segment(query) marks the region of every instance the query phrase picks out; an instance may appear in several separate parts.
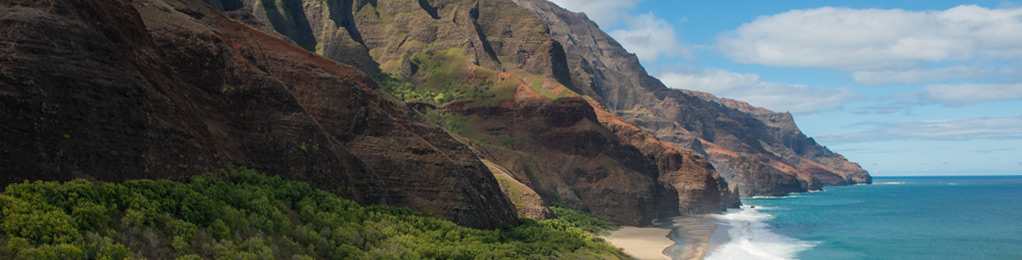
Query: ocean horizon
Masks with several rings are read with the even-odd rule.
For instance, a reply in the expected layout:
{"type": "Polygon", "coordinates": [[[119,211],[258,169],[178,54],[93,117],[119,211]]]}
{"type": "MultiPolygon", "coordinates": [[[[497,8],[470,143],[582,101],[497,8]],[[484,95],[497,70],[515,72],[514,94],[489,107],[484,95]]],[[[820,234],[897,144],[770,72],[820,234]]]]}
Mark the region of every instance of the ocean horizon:
{"type": "Polygon", "coordinates": [[[674,228],[669,237],[678,243],[664,250],[665,254],[675,259],[969,259],[1022,259],[1022,175],[1002,176],[891,176],[875,177],[871,185],[825,187],[824,191],[793,194],[783,197],[755,197],[742,199],[743,207],[720,214],[705,214],[676,219],[674,228]],[[705,254],[693,255],[693,248],[705,247],[705,254]]]}

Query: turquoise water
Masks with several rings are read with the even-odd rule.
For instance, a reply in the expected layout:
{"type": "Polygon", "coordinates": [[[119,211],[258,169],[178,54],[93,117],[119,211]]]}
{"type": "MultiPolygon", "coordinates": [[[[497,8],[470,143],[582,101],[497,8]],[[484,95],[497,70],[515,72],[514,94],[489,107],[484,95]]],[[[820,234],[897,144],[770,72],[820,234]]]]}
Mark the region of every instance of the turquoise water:
{"type": "Polygon", "coordinates": [[[1022,259],[1022,176],[994,177],[876,177],[873,184],[842,187],[826,187],[824,192],[797,194],[783,198],[743,198],[743,209],[712,216],[721,226],[713,236],[724,237],[723,242],[712,246],[708,259],[1014,259],[1022,259]]]}

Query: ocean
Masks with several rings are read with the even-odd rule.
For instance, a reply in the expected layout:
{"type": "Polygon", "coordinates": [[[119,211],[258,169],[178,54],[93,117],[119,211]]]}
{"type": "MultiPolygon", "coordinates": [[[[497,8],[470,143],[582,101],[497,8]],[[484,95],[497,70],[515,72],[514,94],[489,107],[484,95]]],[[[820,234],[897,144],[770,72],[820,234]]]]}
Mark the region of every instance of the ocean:
{"type": "Polygon", "coordinates": [[[679,243],[665,250],[666,254],[676,259],[702,258],[711,259],[979,259],[1022,259],[1022,176],[941,177],[874,177],[874,184],[837,187],[825,187],[825,191],[796,194],[786,197],[745,198],[741,209],[733,209],[723,214],[692,216],[675,220],[675,230],[668,236],[679,243]],[[706,252],[693,255],[698,247],[706,247],[706,252]]]}

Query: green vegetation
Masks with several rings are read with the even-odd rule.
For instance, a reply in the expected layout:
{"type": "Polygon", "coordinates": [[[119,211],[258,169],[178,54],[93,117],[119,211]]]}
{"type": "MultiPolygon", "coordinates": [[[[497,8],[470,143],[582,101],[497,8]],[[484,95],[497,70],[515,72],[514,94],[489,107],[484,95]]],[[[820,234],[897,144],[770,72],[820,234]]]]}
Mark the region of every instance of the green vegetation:
{"type": "Polygon", "coordinates": [[[471,139],[477,142],[485,142],[478,139],[482,136],[477,136],[472,129],[476,124],[480,123],[480,118],[474,116],[464,115],[437,110],[428,110],[424,115],[428,120],[435,123],[439,126],[443,127],[456,135],[471,139]]]}
{"type": "Polygon", "coordinates": [[[419,101],[434,102],[438,101],[437,96],[444,95],[443,100],[450,96],[443,93],[439,93],[426,89],[418,89],[413,85],[389,73],[379,73],[376,78],[382,88],[396,98],[403,101],[419,101]]]}
{"type": "Polygon", "coordinates": [[[478,104],[496,105],[503,101],[511,101],[514,93],[515,85],[507,80],[499,80],[495,71],[483,68],[478,68],[468,73],[466,65],[470,63],[462,48],[451,48],[443,50],[434,50],[416,53],[410,57],[410,62],[419,69],[411,79],[405,79],[390,73],[379,73],[376,78],[381,87],[395,97],[403,101],[416,101],[433,103],[439,105],[452,101],[469,99],[478,104]]]}
{"type": "Polygon", "coordinates": [[[445,84],[436,84],[431,87],[417,87],[389,73],[381,73],[377,75],[377,80],[382,86],[384,90],[400,100],[405,101],[413,101],[428,102],[441,105],[451,101],[465,99],[470,99],[478,101],[486,101],[496,98],[496,94],[491,91],[491,84],[483,83],[473,85],[457,83],[445,84]]]}
{"type": "Polygon", "coordinates": [[[187,183],[158,180],[137,180],[116,184],[77,180],[65,183],[43,182],[11,184],[0,197],[0,259],[114,259],[137,258],[180,259],[553,259],[603,259],[626,258],[622,253],[591,233],[607,227],[590,215],[555,207],[555,212],[562,218],[540,222],[523,218],[518,226],[510,226],[497,230],[478,230],[458,226],[451,222],[425,217],[409,209],[378,206],[364,207],[330,193],[314,189],[305,183],[287,181],[241,169],[220,171],[219,177],[209,173],[194,177],[187,183]]]}
{"type": "Polygon", "coordinates": [[[561,221],[567,223],[572,226],[579,228],[588,233],[606,235],[609,231],[618,229],[620,227],[612,221],[600,218],[590,213],[583,212],[564,207],[556,203],[550,207],[550,208],[558,218],[550,221],[561,221]]]}

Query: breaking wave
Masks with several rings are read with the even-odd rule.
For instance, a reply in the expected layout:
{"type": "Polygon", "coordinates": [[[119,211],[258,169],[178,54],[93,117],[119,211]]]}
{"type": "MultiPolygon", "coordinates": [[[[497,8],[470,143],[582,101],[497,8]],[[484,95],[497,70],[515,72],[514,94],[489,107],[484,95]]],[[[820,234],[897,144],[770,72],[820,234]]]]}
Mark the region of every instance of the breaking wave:
{"type": "Polygon", "coordinates": [[[713,216],[721,227],[716,232],[727,231],[728,241],[713,248],[705,259],[711,260],[724,259],[748,259],[752,260],[759,259],[794,259],[799,252],[812,248],[816,243],[796,239],[777,234],[771,231],[766,221],[773,219],[772,215],[759,211],[761,208],[744,206],[740,209],[730,209],[725,214],[713,216]]]}
{"type": "Polygon", "coordinates": [[[872,184],[877,185],[902,185],[906,183],[904,182],[875,182],[872,184]]]}

